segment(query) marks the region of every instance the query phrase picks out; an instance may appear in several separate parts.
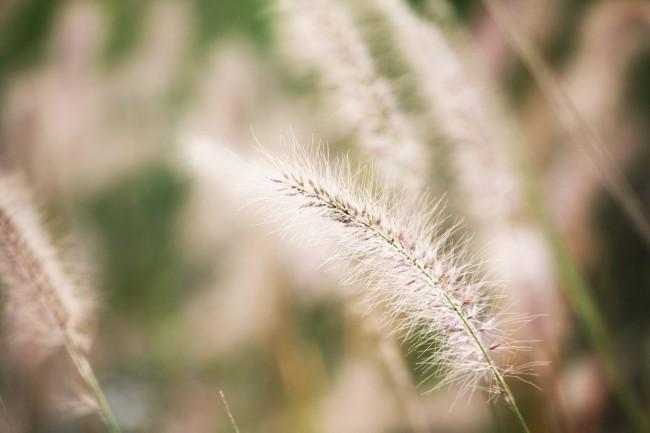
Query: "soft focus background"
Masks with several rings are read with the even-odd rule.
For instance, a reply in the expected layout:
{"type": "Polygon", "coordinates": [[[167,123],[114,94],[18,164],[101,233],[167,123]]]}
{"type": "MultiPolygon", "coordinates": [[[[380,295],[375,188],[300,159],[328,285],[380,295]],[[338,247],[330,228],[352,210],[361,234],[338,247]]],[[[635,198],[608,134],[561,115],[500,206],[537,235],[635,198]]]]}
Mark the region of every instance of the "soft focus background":
{"type": "MultiPolygon", "coordinates": [[[[255,159],[255,140],[272,150],[287,148],[281,137],[289,127],[305,144],[313,137],[329,142],[331,149],[356,151],[350,127],[338,124],[316,76],[300,66],[301,56],[315,55],[308,41],[286,35],[287,24],[274,0],[4,0],[0,2],[0,164],[5,171],[20,173],[32,187],[59,247],[98,301],[91,360],[124,432],[233,432],[219,390],[223,391],[241,432],[294,432],[355,433],[415,431],[413,418],[424,417],[432,432],[513,432],[518,430],[502,401],[487,404],[479,391],[467,402],[452,387],[430,392],[437,381],[417,365],[427,356],[392,343],[350,287],[340,287],[337,270],[321,267],[322,249],[289,244],[242,205],[250,199],[229,184],[241,172],[225,163],[198,167],[185,162],[185,150],[194,143],[255,159]],[[400,389],[391,372],[392,349],[400,349],[418,391],[400,389]]],[[[494,158],[456,158],[454,144],[427,114],[420,85],[436,78],[436,70],[424,77],[413,72],[382,9],[362,0],[343,5],[368,45],[381,75],[390,83],[418,141],[431,150],[426,187],[435,195],[446,194],[448,213],[464,218],[477,246],[495,263],[516,310],[538,316],[525,331],[535,349],[521,361],[551,361],[528,378],[542,388],[514,381],[512,387],[533,432],[631,432],[568,302],[552,242],[527,205],[507,203],[508,211],[493,210],[500,202],[487,197],[485,206],[472,206],[471,180],[502,169],[485,165],[494,158]]],[[[411,0],[407,7],[424,22],[443,30],[452,46],[466,59],[474,76],[491,86],[512,125],[516,154],[522,155],[541,195],[542,211],[550,216],[595,299],[612,338],[620,372],[646,410],[650,412],[650,251],[604,188],[599,176],[563,127],[554,106],[546,100],[492,18],[477,0],[411,0]]],[[[650,4],[641,0],[521,0],[509,2],[513,18],[540,48],[579,110],[606,142],[615,167],[622,170],[645,209],[650,208],[650,4]]],[[[17,432],[97,432],[102,427],[95,414],[75,413],[64,379],[71,375],[64,353],[53,357],[38,368],[27,371],[0,351],[0,395],[5,404],[0,431],[9,431],[7,417],[17,432]]]]}

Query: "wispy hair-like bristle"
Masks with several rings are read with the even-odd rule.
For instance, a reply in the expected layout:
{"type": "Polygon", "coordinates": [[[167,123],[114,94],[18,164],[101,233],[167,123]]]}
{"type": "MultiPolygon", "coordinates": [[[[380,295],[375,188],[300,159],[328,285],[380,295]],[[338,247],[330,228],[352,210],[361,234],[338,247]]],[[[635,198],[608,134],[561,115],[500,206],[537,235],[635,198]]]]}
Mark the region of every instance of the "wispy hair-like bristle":
{"type": "Polygon", "coordinates": [[[434,354],[427,364],[442,376],[440,384],[458,384],[461,392],[482,388],[513,398],[504,380],[505,376],[525,376],[533,365],[510,366],[508,354],[524,349],[526,345],[511,338],[511,330],[527,320],[521,316],[509,314],[500,309],[493,291],[493,284],[481,279],[481,264],[476,261],[466,244],[453,241],[455,228],[444,229],[440,203],[432,203],[422,196],[411,201],[406,195],[391,193],[391,186],[375,180],[367,169],[352,170],[346,157],[331,162],[322,150],[310,151],[295,145],[291,154],[285,158],[270,157],[272,171],[265,189],[259,195],[267,204],[264,211],[266,219],[282,221],[285,234],[295,239],[325,241],[333,243],[331,259],[343,264],[345,271],[344,281],[361,283],[370,304],[382,303],[386,311],[385,317],[397,332],[433,350],[434,354]]]}
{"type": "Polygon", "coordinates": [[[68,345],[76,346],[76,350],[85,351],[88,347],[88,313],[93,308],[88,293],[82,293],[69,276],[61,263],[61,259],[50,240],[28,195],[17,179],[1,175],[0,180],[0,267],[6,295],[4,320],[10,347],[8,354],[18,359],[21,365],[36,365],[54,351],[68,345]]]}
{"type": "Polygon", "coordinates": [[[89,319],[91,304],[88,292],[83,292],[66,271],[62,261],[46,231],[37,211],[29,195],[16,179],[0,173],[0,272],[5,291],[4,319],[9,338],[10,354],[22,366],[35,367],[49,355],[58,350],[66,350],[87,389],[79,392],[76,403],[99,413],[111,433],[120,433],[120,428],[98,383],[87,357],[90,344],[89,319]]]}

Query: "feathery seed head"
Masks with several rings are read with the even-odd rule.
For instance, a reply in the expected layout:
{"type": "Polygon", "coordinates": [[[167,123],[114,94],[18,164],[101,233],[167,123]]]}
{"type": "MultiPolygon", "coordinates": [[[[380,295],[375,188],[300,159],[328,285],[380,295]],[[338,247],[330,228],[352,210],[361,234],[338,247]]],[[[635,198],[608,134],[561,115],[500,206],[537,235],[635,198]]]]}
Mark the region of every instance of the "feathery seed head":
{"type": "Polygon", "coordinates": [[[319,75],[327,88],[330,107],[327,111],[337,115],[338,124],[351,132],[357,137],[360,148],[382,168],[386,174],[406,187],[416,190],[421,186],[426,174],[427,151],[415,137],[413,129],[404,115],[388,82],[378,74],[371,56],[354,26],[350,17],[337,1],[327,0],[279,0],[279,10],[283,19],[281,29],[288,46],[287,55],[298,67],[319,75]]]}
{"type": "Polygon", "coordinates": [[[88,299],[80,294],[64,270],[58,257],[27,194],[17,180],[0,174],[0,268],[2,281],[5,287],[5,322],[8,332],[11,356],[16,357],[20,365],[33,366],[57,349],[69,345],[75,345],[79,351],[87,348],[89,341],[83,329],[89,305],[88,299]]]}
{"type": "Polygon", "coordinates": [[[387,319],[393,323],[397,331],[414,340],[417,344],[436,348],[428,365],[439,373],[446,372],[440,384],[457,383],[463,391],[484,387],[492,392],[508,392],[503,375],[527,374],[529,365],[515,369],[509,366],[507,357],[496,358],[498,352],[507,354],[525,348],[511,339],[508,330],[525,320],[518,316],[510,316],[498,308],[491,284],[480,279],[480,264],[475,264],[464,243],[454,244],[452,237],[455,229],[443,229],[439,202],[423,213],[419,208],[426,199],[411,200],[402,194],[392,194],[390,186],[376,181],[366,169],[352,170],[347,159],[342,158],[330,163],[326,152],[305,150],[296,145],[288,159],[270,158],[274,173],[260,197],[269,205],[264,209],[268,219],[283,221],[284,231],[294,238],[333,242],[333,259],[341,261],[345,268],[344,282],[359,282],[364,287],[370,305],[380,303],[385,306],[387,319]]]}
{"type": "Polygon", "coordinates": [[[464,194],[468,196],[467,207],[481,219],[488,217],[503,217],[513,212],[513,208],[520,200],[512,173],[513,169],[508,162],[505,143],[511,139],[501,123],[500,107],[494,103],[486,87],[473,72],[467,54],[453,46],[438,27],[420,18],[401,0],[378,0],[372,4],[385,15],[390,31],[386,33],[394,39],[415,75],[428,110],[426,118],[428,123],[434,122],[436,127],[453,145],[453,159],[460,173],[459,182],[464,194]]]}

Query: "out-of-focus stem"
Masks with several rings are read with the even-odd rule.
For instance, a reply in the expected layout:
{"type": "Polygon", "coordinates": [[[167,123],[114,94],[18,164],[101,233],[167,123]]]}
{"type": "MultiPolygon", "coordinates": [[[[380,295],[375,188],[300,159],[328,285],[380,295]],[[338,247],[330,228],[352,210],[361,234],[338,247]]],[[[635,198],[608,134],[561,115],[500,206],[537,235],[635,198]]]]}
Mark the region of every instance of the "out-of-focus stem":
{"type": "Polygon", "coordinates": [[[512,47],[526,65],[542,92],[549,101],[556,112],[559,121],[563,124],[575,143],[581,150],[600,177],[605,187],[619,205],[646,244],[650,247],[650,221],[644,208],[635,196],[633,191],[623,174],[614,163],[603,140],[588,122],[584,119],[562,87],[558,79],[539,51],[518,26],[516,20],[510,19],[507,11],[501,0],[483,0],[486,6],[507,38],[512,47]]]}
{"type": "Polygon", "coordinates": [[[112,411],[105,395],[87,359],[75,345],[71,341],[66,341],[67,350],[81,377],[84,382],[93,395],[97,404],[98,410],[106,428],[109,433],[122,433],[116,418],[112,411]]]}
{"type": "MultiPolygon", "coordinates": [[[[31,317],[32,322],[50,319],[52,323],[47,323],[48,331],[59,334],[61,344],[70,356],[80,376],[94,397],[99,412],[109,433],[122,433],[95,376],[75,332],[75,310],[65,297],[71,289],[62,276],[57,279],[57,269],[60,265],[56,260],[54,254],[46,251],[48,247],[47,240],[39,239],[38,233],[41,229],[34,221],[30,221],[28,209],[20,209],[18,204],[11,204],[11,199],[6,202],[0,203],[0,252],[4,267],[2,271],[13,275],[15,282],[9,285],[13,295],[17,292],[33,293],[42,308],[42,317],[31,317]]],[[[17,194],[9,189],[9,183],[4,183],[2,194],[17,194]]],[[[22,205],[26,208],[28,205],[26,201],[22,205]]]]}
{"type": "MultiPolygon", "coordinates": [[[[554,74],[536,49],[520,30],[515,22],[507,17],[507,11],[499,0],[483,0],[486,5],[507,37],[512,46],[526,64],[543,92],[558,112],[558,116],[574,139],[588,157],[614,199],[619,203],[645,241],[650,245],[650,225],[640,205],[620,171],[612,164],[604,144],[598,135],[582,117],[562,88],[554,74]]],[[[637,432],[647,432],[647,420],[623,377],[607,330],[586,283],[570,257],[567,248],[541,203],[541,198],[532,175],[532,167],[519,157],[522,175],[530,204],[544,229],[557,268],[573,311],[582,327],[591,346],[600,361],[606,377],[614,393],[631,424],[637,432]]]]}

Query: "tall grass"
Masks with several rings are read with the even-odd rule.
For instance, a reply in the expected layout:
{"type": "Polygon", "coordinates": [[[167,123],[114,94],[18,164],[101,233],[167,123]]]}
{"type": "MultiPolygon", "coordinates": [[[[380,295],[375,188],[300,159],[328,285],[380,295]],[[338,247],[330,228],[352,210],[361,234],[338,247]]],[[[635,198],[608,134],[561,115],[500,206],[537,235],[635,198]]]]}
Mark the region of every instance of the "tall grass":
{"type": "Polygon", "coordinates": [[[515,415],[523,431],[528,429],[505,377],[524,378],[536,363],[512,365],[508,356],[496,358],[500,354],[512,356],[518,351],[526,349],[526,344],[511,338],[513,329],[528,321],[524,317],[503,312],[496,302],[491,284],[481,278],[481,266],[469,253],[468,244],[451,241],[455,229],[441,230],[442,218],[437,204],[422,212],[420,207],[425,198],[395,196],[390,185],[376,182],[373,174],[363,169],[352,171],[348,160],[329,161],[325,153],[305,150],[294,143],[292,154],[286,158],[271,158],[271,164],[276,170],[259,196],[269,205],[264,212],[270,219],[283,221],[284,233],[292,238],[333,242],[334,246],[328,259],[342,262],[345,269],[343,281],[359,283],[365,288],[369,302],[386,306],[385,317],[399,332],[419,345],[435,347],[429,363],[443,378],[439,386],[456,385],[460,394],[470,393],[479,388],[493,394],[502,394],[515,415]]]}
{"type": "MultiPolygon", "coordinates": [[[[109,431],[116,433],[121,431],[89,362],[87,355],[90,344],[88,315],[91,311],[88,292],[75,285],[66,272],[60,260],[59,253],[55,250],[44,229],[39,217],[26,192],[18,185],[18,181],[3,174],[0,178],[0,267],[6,292],[6,301],[4,315],[7,327],[10,331],[9,338],[11,346],[8,354],[23,363],[29,363],[33,369],[48,356],[61,349],[66,351],[94,401],[91,408],[99,413],[109,431]]],[[[88,402],[82,398],[79,403],[88,402]]]]}
{"type": "Polygon", "coordinates": [[[353,143],[369,158],[375,159],[387,176],[391,176],[395,181],[414,190],[421,188],[424,184],[429,163],[429,150],[418,141],[409,120],[400,109],[397,99],[388,81],[379,74],[371,56],[352,20],[343,6],[327,0],[280,0],[278,4],[279,28],[283,50],[299,70],[315,72],[322,82],[327,109],[323,111],[336,119],[340,127],[351,131],[354,138],[353,143]]]}
{"type": "MultiPolygon", "coordinates": [[[[489,0],[461,20],[454,14],[460,2],[444,0],[224,0],[181,3],[151,0],[130,23],[123,54],[102,60],[101,34],[107,35],[108,52],[122,29],[119,18],[134,12],[122,1],[104,10],[94,3],[58,1],[43,9],[37,1],[0,5],[0,57],[10,60],[0,78],[0,165],[27,174],[53,206],[68,205],[104,261],[104,288],[109,305],[99,354],[109,354],[117,404],[126,401],[122,427],[131,431],[304,430],[346,431],[414,431],[446,430],[544,431],[647,430],[647,353],[640,350],[647,337],[646,293],[650,218],[635,187],[643,187],[647,124],[622,95],[631,82],[635,97],[647,97],[647,78],[627,76],[650,27],[647,1],[522,3],[508,12],[503,0],[489,0]],[[251,177],[252,131],[266,147],[287,123],[301,132],[316,131],[346,156],[330,157],[324,146],[291,144],[292,150],[267,150],[268,178],[251,177]],[[194,152],[191,170],[198,186],[184,209],[166,158],[175,137],[206,137],[208,152],[194,152]],[[463,417],[437,415],[472,395],[508,405],[514,417],[506,423],[495,409],[492,427],[483,417],[493,405],[460,408],[463,417]],[[340,374],[355,357],[371,357],[384,364],[387,377],[340,374]],[[250,193],[239,186],[252,181],[263,221],[272,221],[286,239],[262,241],[250,193]],[[622,209],[633,230],[609,220],[596,230],[607,191],[614,201],[605,211],[622,209]],[[472,240],[425,191],[444,193],[451,213],[462,216],[475,236],[472,240]],[[319,253],[338,268],[348,296],[313,261],[319,253]],[[540,50],[525,33],[534,18],[550,44],[540,50]],[[19,70],[20,56],[43,51],[43,64],[19,70]],[[166,169],[154,176],[125,176],[126,171],[151,173],[146,160],[166,169]],[[441,391],[417,395],[432,378],[456,399],[441,391]],[[285,240],[322,244],[305,252],[285,240]],[[488,67],[470,58],[475,43],[488,67]],[[365,408],[347,402],[363,393],[365,408]],[[552,359],[552,368],[539,368],[541,358],[552,359]],[[577,58],[566,76],[558,69],[577,58]],[[358,302],[372,312],[359,318],[358,302]],[[571,27],[582,27],[582,46],[571,27]],[[510,114],[507,104],[525,102],[510,114]],[[511,303],[526,314],[511,314],[511,303]],[[533,314],[548,316],[528,324],[533,314]],[[482,81],[494,71],[493,84],[482,81]],[[638,179],[628,176],[638,165],[638,179]],[[350,307],[354,321],[343,317],[350,307]]],[[[52,381],[64,381],[76,395],[70,407],[100,416],[111,433],[120,429],[92,367],[91,346],[95,309],[88,283],[75,277],[28,193],[18,183],[0,174],[0,268],[4,354],[0,367],[0,424],[14,431],[41,429],[51,418],[52,381]],[[52,375],[62,360],[69,369],[52,375]]],[[[94,419],[74,420],[76,430],[96,430],[94,419]]]]}
{"type": "MultiPolygon", "coordinates": [[[[617,165],[613,163],[613,159],[606,144],[591,124],[586,121],[564,89],[555,74],[534,45],[509,15],[507,8],[500,0],[483,0],[512,46],[533,75],[537,84],[572,139],[573,145],[578,146],[608,191],[620,207],[646,245],[650,245],[650,220],[646,211],[617,165]]],[[[650,427],[647,417],[626,380],[607,329],[589,288],[567,252],[567,248],[540,204],[540,197],[531,166],[524,162],[527,158],[519,152],[514,152],[524,166],[522,172],[523,178],[522,183],[527,185],[528,197],[540,220],[561,276],[565,283],[565,290],[573,311],[598,358],[614,393],[635,431],[644,432],[650,427]]]]}

